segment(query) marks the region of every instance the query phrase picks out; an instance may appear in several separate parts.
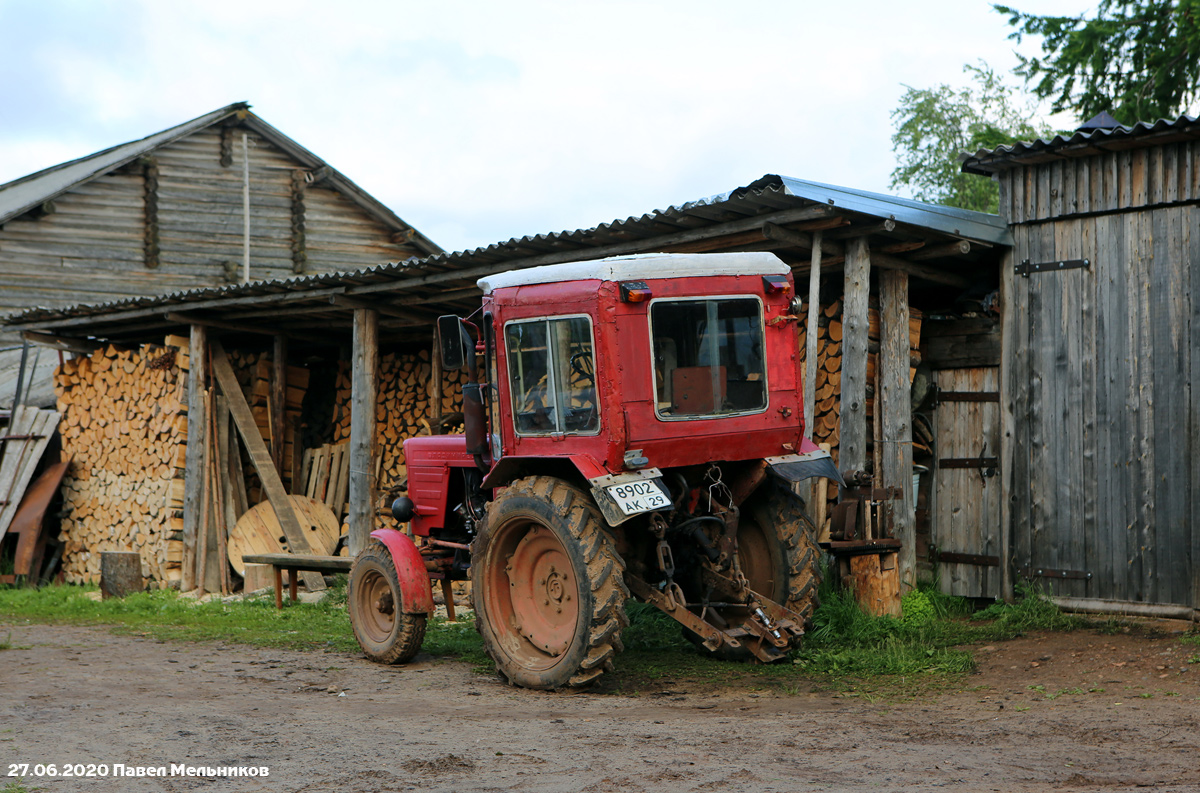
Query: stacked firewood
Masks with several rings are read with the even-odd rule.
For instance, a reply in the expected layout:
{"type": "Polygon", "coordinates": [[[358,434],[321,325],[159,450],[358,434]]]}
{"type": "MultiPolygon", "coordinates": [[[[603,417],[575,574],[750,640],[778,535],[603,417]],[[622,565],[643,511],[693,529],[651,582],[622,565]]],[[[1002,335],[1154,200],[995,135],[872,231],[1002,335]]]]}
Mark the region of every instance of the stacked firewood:
{"type": "MultiPolygon", "coordinates": [[[[380,360],[376,410],[377,430],[377,477],[382,488],[387,488],[404,478],[404,458],[402,444],[405,439],[418,435],[438,434],[437,418],[461,412],[461,387],[466,378],[462,370],[443,373],[441,386],[432,394],[430,383],[433,373],[429,350],[423,349],[415,354],[383,354],[380,360]]],[[[341,361],[336,378],[335,422],[331,441],[335,444],[348,440],[350,436],[351,373],[349,365],[341,361]]],[[[457,428],[450,426],[443,429],[452,432],[457,428]]]]}
{"type": "Polygon", "coordinates": [[[66,360],[55,373],[64,457],[73,459],[62,489],[64,499],[60,539],[64,544],[63,571],[71,583],[98,582],[101,551],[136,551],[142,556],[143,575],[160,586],[177,577],[180,548],[176,535],[181,529],[182,477],[187,436],[186,377],[180,363],[186,363],[186,356],[171,348],[149,345],[136,349],[102,347],[89,356],[66,360]]]}
{"type": "MultiPolygon", "coordinates": [[[[272,448],[272,419],[269,406],[273,377],[273,362],[271,353],[231,350],[226,353],[253,414],[257,428],[268,448],[272,448]]],[[[284,436],[282,463],[279,475],[290,492],[304,492],[291,487],[297,457],[295,443],[299,433],[303,401],[309,384],[310,372],[306,367],[288,365],[286,374],[284,436]]],[[[261,489],[256,475],[251,475],[250,496],[253,505],[261,500],[261,489]]],[[[253,471],[248,455],[244,457],[247,470],[253,471]]]]}
{"type": "MultiPolygon", "coordinates": [[[[828,444],[835,463],[838,459],[843,330],[842,321],[842,301],[838,299],[820,306],[817,325],[817,372],[813,415],[807,419],[811,422],[813,441],[819,444],[828,444]]],[[[868,311],[867,399],[866,403],[868,450],[868,466],[871,466],[876,445],[875,399],[880,343],[880,322],[878,308],[873,304],[868,311]]],[[[919,310],[910,308],[909,330],[910,363],[910,381],[915,372],[915,367],[920,360],[919,349],[922,314],[919,310]]],[[[823,513],[819,508],[813,511],[817,514],[830,515],[838,494],[836,483],[830,483],[826,492],[827,506],[823,513]]],[[[804,361],[806,353],[806,325],[802,320],[799,336],[799,348],[803,371],[808,371],[804,361]]],[[[807,317],[807,304],[801,308],[801,318],[807,317]]]]}

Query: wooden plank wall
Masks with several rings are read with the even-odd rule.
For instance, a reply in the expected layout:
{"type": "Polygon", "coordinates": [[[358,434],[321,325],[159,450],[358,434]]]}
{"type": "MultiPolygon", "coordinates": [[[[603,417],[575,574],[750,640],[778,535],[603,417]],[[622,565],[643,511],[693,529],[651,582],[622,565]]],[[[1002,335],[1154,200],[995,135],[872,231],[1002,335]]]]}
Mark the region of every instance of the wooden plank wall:
{"type": "Polygon", "coordinates": [[[1200,168],[1196,165],[1200,154],[1200,142],[1191,141],[1062,160],[1020,167],[1001,172],[1001,213],[1012,222],[1047,219],[1078,214],[1119,210],[1200,199],[1200,168]]]}
{"type": "MultiPolygon", "coordinates": [[[[56,211],[35,220],[11,220],[0,229],[0,316],[31,307],[92,303],[222,285],[241,280],[243,252],[242,202],[243,164],[240,128],[233,131],[232,164],[221,166],[221,128],[210,127],[151,153],[157,174],[156,206],[158,266],[147,266],[147,181],[143,162],[134,163],[77,187],[54,201],[56,211]]],[[[306,273],[354,270],[420,255],[404,238],[394,244],[392,230],[322,181],[303,189],[304,220],[296,230],[293,215],[293,173],[302,166],[254,132],[249,132],[252,280],[295,277],[293,246],[295,234],[303,234],[306,273]]],[[[0,341],[9,342],[14,336],[0,333],[0,341]]]]}
{"type": "MultiPolygon", "coordinates": [[[[1012,508],[1016,566],[1091,573],[1091,578],[1040,579],[1058,595],[1200,606],[1200,497],[1195,497],[1200,451],[1192,373],[1200,362],[1191,275],[1200,258],[1200,206],[1175,205],[1122,213],[1013,226],[1016,261],[1089,258],[1092,268],[1035,274],[1014,279],[1014,342],[1007,351],[1015,425],[1012,508]]],[[[1185,187],[1194,188],[1195,169],[1178,154],[1191,146],[1167,146],[1176,153],[1149,151],[1091,158],[1095,168],[1083,179],[1076,170],[1074,184],[1106,184],[1115,173],[1121,202],[1174,200],[1185,187]]],[[[1063,184],[1063,167],[1044,167],[1025,184],[1063,184]]],[[[1027,210],[1039,214],[1052,192],[1041,192],[1027,210]]]]}

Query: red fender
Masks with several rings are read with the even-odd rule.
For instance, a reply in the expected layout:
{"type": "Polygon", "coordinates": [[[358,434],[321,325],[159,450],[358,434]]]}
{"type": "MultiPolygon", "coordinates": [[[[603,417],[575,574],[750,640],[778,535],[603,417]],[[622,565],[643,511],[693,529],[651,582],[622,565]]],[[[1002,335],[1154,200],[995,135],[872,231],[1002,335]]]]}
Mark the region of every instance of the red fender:
{"type": "Polygon", "coordinates": [[[435,611],[430,580],[423,559],[413,541],[407,534],[391,529],[376,529],[370,536],[382,542],[387,548],[392,558],[400,586],[403,613],[412,614],[431,614],[435,611]]]}

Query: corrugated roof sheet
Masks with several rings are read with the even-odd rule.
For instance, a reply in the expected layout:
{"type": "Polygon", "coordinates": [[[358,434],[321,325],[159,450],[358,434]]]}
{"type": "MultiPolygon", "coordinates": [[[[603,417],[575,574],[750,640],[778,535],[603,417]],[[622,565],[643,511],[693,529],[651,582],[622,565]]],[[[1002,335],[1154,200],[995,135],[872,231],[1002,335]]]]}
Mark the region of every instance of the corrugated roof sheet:
{"type": "Polygon", "coordinates": [[[161,147],[235,116],[245,125],[310,169],[329,168],[328,183],[393,230],[411,233],[413,244],[427,254],[442,253],[441,248],[401,219],[393,212],[323,160],[251,112],[249,103],[238,102],[139,140],[123,144],[31,174],[0,186],[0,225],[77,187],[125,165],[161,147]]]}
{"type": "Polygon", "coordinates": [[[157,312],[178,311],[184,306],[209,309],[248,297],[260,297],[265,302],[286,294],[293,299],[306,292],[316,299],[326,295],[364,293],[401,281],[413,289],[438,290],[473,288],[477,278],[507,269],[670,247],[673,235],[738,221],[754,225],[782,210],[821,206],[881,219],[892,219],[944,235],[1003,245],[1012,244],[1007,229],[998,216],[931,205],[900,198],[768,174],[743,188],[590,228],[514,238],[471,250],[451,252],[351,272],[324,274],[187,291],[155,297],[140,297],[100,304],[51,309],[34,308],[4,319],[5,324],[29,327],[52,327],[64,321],[144,310],[157,312]]]}
{"type": "Polygon", "coordinates": [[[965,154],[961,157],[963,170],[967,172],[988,175],[998,170],[1042,157],[1049,159],[1055,156],[1083,156],[1101,151],[1121,149],[1191,138],[1200,137],[1200,127],[1197,117],[1182,115],[1175,119],[1161,119],[1151,122],[1140,122],[1131,126],[1119,126],[1109,129],[1080,129],[1069,135],[1057,135],[1052,138],[1004,145],[991,150],[981,149],[973,154],[965,154]]]}

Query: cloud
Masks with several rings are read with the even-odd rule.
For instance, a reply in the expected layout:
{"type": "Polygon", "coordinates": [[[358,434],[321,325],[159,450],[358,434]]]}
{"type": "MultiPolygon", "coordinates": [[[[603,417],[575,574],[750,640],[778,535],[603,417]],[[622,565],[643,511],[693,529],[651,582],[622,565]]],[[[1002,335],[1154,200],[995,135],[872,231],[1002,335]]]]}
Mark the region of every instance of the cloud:
{"type": "Polygon", "coordinates": [[[1002,69],[1013,65],[1004,18],[983,3],[861,2],[850,5],[764,2],[749,6],[699,0],[684,5],[641,2],[349,2],[81,2],[20,3],[0,0],[0,66],[24,77],[0,88],[0,181],[151,133],[235,101],[248,100],[263,118],[338,168],[445,247],[462,249],[525,234],[589,226],[737,187],[770,171],[884,192],[892,165],[889,114],[905,83],[921,86],[959,80],[961,64],[983,58],[1002,69]]]}

